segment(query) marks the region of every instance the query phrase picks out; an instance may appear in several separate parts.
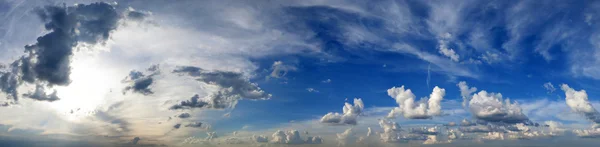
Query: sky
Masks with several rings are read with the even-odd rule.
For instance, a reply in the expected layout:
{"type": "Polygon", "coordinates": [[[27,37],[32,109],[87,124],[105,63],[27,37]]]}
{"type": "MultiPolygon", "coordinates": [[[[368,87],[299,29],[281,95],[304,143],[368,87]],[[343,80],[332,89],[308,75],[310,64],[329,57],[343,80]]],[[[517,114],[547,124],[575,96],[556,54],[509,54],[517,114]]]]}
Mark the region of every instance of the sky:
{"type": "Polygon", "coordinates": [[[357,1],[353,0],[253,1],[231,0],[115,0],[0,0],[0,126],[0,146],[269,146],[562,146],[567,145],[593,146],[600,143],[600,98],[600,32],[600,2],[548,0],[544,1],[464,0],[431,1],[397,0],[357,1]]]}

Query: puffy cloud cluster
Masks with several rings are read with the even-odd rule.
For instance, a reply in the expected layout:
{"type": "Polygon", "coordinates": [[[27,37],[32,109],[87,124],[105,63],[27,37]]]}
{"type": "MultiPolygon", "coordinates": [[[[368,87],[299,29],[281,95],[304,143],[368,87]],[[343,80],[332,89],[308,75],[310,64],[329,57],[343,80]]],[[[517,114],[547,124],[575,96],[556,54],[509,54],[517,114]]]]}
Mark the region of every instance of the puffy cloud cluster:
{"type": "Polygon", "coordinates": [[[580,137],[585,138],[600,138],[600,128],[594,128],[596,129],[579,130],[573,130],[573,133],[580,137]]]}
{"type": "Polygon", "coordinates": [[[242,99],[261,100],[269,99],[271,95],[263,91],[256,83],[252,83],[240,73],[223,71],[207,71],[198,67],[188,66],[184,66],[174,70],[173,73],[185,74],[195,78],[198,81],[211,85],[218,86],[220,90],[201,99],[198,95],[194,95],[190,100],[183,101],[170,107],[171,110],[182,109],[200,108],[219,109],[236,107],[237,101],[242,99]]]}
{"type": "Polygon", "coordinates": [[[252,138],[253,141],[260,143],[264,143],[268,142],[268,138],[266,136],[262,135],[253,135],[252,138]]]}
{"type": "Polygon", "coordinates": [[[588,99],[587,91],[583,90],[578,91],[571,88],[566,84],[561,84],[561,88],[565,93],[565,97],[567,105],[574,111],[582,114],[588,119],[594,122],[594,123],[599,124],[600,122],[600,114],[591,104],[588,99]]]}
{"type": "Polygon", "coordinates": [[[415,102],[415,96],[410,89],[405,89],[404,86],[399,87],[394,87],[387,90],[389,96],[395,99],[399,106],[395,108],[388,114],[387,118],[393,118],[397,115],[402,114],[405,118],[414,119],[428,119],[434,117],[432,116],[437,116],[441,115],[441,106],[440,104],[443,99],[445,95],[445,89],[437,87],[438,86],[434,87],[433,91],[430,96],[427,102],[421,101],[423,102],[415,102]]]}
{"type": "Polygon", "coordinates": [[[127,91],[133,91],[131,92],[139,93],[145,95],[149,95],[154,93],[150,88],[154,81],[154,76],[158,75],[160,73],[158,65],[154,65],[147,69],[147,71],[151,73],[149,75],[145,75],[145,74],[139,71],[133,70],[130,73],[126,78],[121,81],[124,83],[128,83],[128,86],[125,87],[123,91],[124,95],[127,91]]]}
{"type": "MultiPolygon", "coordinates": [[[[295,130],[291,130],[287,132],[286,132],[279,130],[272,135],[272,139],[270,141],[271,143],[280,144],[303,144],[307,143],[312,144],[318,144],[323,142],[322,138],[320,136],[312,137],[308,137],[306,141],[301,138],[299,131],[295,130]]],[[[256,135],[253,137],[256,142],[266,142],[264,141],[268,139],[267,138],[263,136],[256,136],[256,135]]]]}
{"type": "Polygon", "coordinates": [[[322,117],[320,121],[322,123],[328,124],[343,125],[356,125],[358,116],[362,113],[364,108],[364,104],[360,98],[355,98],[354,101],[354,105],[351,104],[346,102],[343,108],[343,112],[342,114],[338,113],[330,112],[322,117]]]}
{"type": "Polygon", "coordinates": [[[489,122],[514,123],[520,123],[529,122],[528,118],[522,111],[518,103],[511,103],[509,99],[503,100],[501,93],[489,93],[483,90],[478,93],[473,95],[473,96],[469,103],[469,106],[472,113],[477,119],[489,122]]]}
{"type": "Polygon", "coordinates": [[[400,133],[402,129],[401,128],[396,122],[393,122],[385,120],[381,119],[383,120],[379,120],[379,124],[382,129],[384,130],[383,132],[378,135],[380,135],[380,139],[384,142],[399,142],[401,141],[401,137],[400,133]]]}

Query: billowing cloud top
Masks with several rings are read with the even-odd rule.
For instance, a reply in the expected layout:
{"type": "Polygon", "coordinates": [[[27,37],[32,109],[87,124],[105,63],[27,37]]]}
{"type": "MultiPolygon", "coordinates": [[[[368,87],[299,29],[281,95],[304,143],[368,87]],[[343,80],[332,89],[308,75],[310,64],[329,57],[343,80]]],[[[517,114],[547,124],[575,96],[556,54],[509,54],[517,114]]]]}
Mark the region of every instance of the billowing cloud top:
{"type": "Polygon", "coordinates": [[[437,87],[438,86],[434,87],[433,91],[427,101],[427,103],[423,102],[415,102],[415,96],[409,88],[405,90],[404,85],[400,87],[394,87],[387,90],[388,95],[396,100],[396,103],[398,103],[399,107],[395,108],[388,114],[388,118],[394,118],[398,114],[402,114],[405,118],[414,119],[428,119],[434,116],[441,115],[441,102],[445,95],[445,89],[437,87]]]}

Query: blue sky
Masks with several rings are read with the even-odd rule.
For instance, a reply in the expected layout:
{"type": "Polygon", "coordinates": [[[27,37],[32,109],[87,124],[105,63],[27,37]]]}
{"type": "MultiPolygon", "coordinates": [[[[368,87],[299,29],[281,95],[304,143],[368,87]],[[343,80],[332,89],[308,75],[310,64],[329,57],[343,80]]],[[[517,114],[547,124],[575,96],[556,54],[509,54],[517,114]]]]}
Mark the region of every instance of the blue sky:
{"type": "Polygon", "coordinates": [[[449,141],[467,140],[466,145],[498,139],[495,133],[519,141],[524,138],[546,139],[557,134],[567,140],[575,140],[579,137],[594,138],[600,136],[598,113],[600,68],[600,3],[593,1],[473,1],[425,1],[403,0],[359,1],[318,0],[298,1],[162,1],[122,0],[114,1],[92,0],[75,1],[69,0],[44,1],[0,0],[0,41],[0,97],[7,97],[0,100],[1,124],[0,136],[11,136],[4,139],[18,142],[24,138],[38,138],[42,142],[49,140],[62,142],[69,137],[75,146],[81,142],[106,146],[152,145],[191,146],[195,144],[225,146],[252,144],[310,144],[308,136],[319,136],[326,142],[320,145],[359,146],[392,146],[398,144],[398,138],[386,139],[385,135],[400,136],[413,144],[432,143],[448,145],[449,141]],[[396,122],[402,128],[434,127],[448,126],[450,122],[459,123],[464,119],[478,124],[445,128],[433,135],[390,129],[386,122],[396,122]],[[464,81],[470,87],[477,87],[476,91],[462,91],[457,84],[464,81]],[[495,128],[483,133],[467,132],[474,127],[495,128]],[[467,134],[463,139],[447,137],[455,131],[467,134]],[[295,132],[289,130],[308,131],[295,139],[289,139],[295,132]],[[278,140],[277,130],[284,130],[284,140],[278,140]],[[520,126],[530,127],[516,131],[507,128],[520,126]],[[259,135],[267,136],[267,143],[258,140],[259,135]],[[412,134],[425,139],[408,139],[412,134]],[[376,135],[365,135],[372,128],[376,135]],[[431,92],[436,86],[444,90],[431,92]],[[439,101],[433,100],[436,94],[441,96],[439,101]],[[98,136],[105,136],[100,140],[91,141],[98,136]],[[535,123],[549,126],[539,128],[535,123]],[[183,118],[182,113],[192,114],[183,118]]]}

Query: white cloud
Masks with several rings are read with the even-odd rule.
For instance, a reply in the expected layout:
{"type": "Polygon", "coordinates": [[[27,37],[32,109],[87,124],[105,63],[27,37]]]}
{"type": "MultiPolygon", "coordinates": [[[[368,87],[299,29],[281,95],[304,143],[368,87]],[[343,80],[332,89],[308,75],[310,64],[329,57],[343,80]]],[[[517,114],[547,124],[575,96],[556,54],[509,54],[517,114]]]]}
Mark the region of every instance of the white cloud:
{"type": "Polygon", "coordinates": [[[288,72],[292,71],[296,71],[298,69],[294,66],[285,64],[281,61],[275,61],[272,66],[271,69],[272,71],[269,77],[278,78],[282,78],[286,76],[288,72]]]}
{"type": "Polygon", "coordinates": [[[331,83],[333,81],[331,79],[327,79],[320,82],[324,83],[331,83]]]}
{"type": "Polygon", "coordinates": [[[503,100],[501,93],[489,93],[483,90],[478,93],[473,95],[473,98],[470,100],[469,105],[471,111],[474,116],[478,119],[490,122],[516,123],[527,122],[529,121],[528,117],[523,114],[522,110],[517,103],[511,103],[509,99],[503,100]]]}
{"type": "Polygon", "coordinates": [[[306,90],[309,92],[319,92],[319,91],[313,88],[307,88],[306,90]]]}
{"type": "Polygon", "coordinates": [[[335,112],[330,112],[322,117],[320,121],[321,123],[339,125],[356,125],[357,123],[357,119],[362,112],[364,108],[364,104],[360,98],[355,98],[354,101],[354,105],[350,105],[352,104],[346,102],[343,108],[343,112],[342,114],[335,112]]]}
{"type": "Polygon", "coordinates": [[[477,88],[475,87],[470,87],[470,89],[465,81],[462,81],[457,84],[460,90],[461,96],[463,99],[463,101],[462,106],[465,107],[467,107],[466,106],[470,100],[471,100],[472,96],[471,94],[477,91],[477,88]]]}
{"type": "Polygon", "coordinates": [[[548,83],[544,83],[543,87],[549,92],[547,93],[553,93],[556,89],[552,83],[550,82],[546,82],[548,83]]]}
{"type": "Polygon", "coordinates": [[[566,104],[574,111],[582,114],[587,118],[592,121],[596,123],[600,123],[600,112],[597,111],[591,104],[588,99],[587,91],[583,90],[577,91],[572,88],[570,88],[567,84],[563,84],[562,83],[561,88],[565,93],[566,104]]]}
{"type": "Polygon", "coordinates": [[[336,134],[337,138],[336,140],[338,141],[338,146],[346,146],[346,144],[350,143],[354,143],[356,139],[355,134],[352,129],[353,128],[349,128],[344,131],[344,132],[336,134]]]}
{"type": "Polygon", "coordinates": [[[388,114],[388,118],[393,118],[397,115],[402,115],[406,118],[413,119],[427,119],[432,117],[441,115],[441,107],[440,103],[445,95],[445,89],[440,88],[436,86],[427,101],[427,103],[423,102],[415,102],[415,96],[409,88],[405,90],[404,85],[400,87],[393,87],[387,90],[389,96],[396,100],[396,103],[400,106],[395,108],[388,114]]]}

